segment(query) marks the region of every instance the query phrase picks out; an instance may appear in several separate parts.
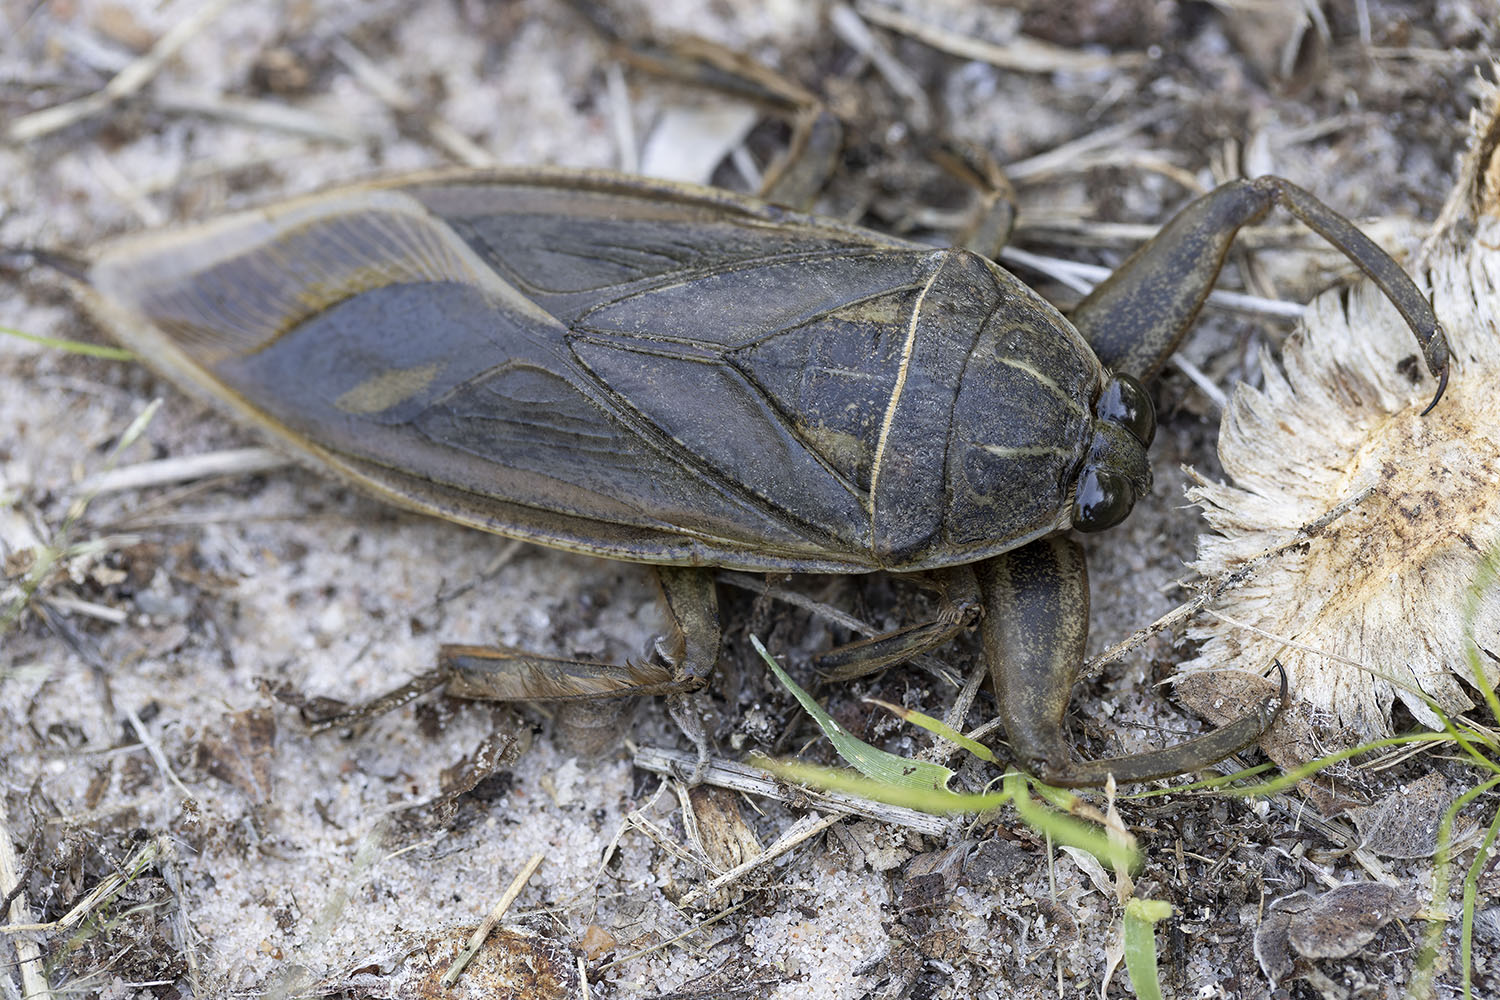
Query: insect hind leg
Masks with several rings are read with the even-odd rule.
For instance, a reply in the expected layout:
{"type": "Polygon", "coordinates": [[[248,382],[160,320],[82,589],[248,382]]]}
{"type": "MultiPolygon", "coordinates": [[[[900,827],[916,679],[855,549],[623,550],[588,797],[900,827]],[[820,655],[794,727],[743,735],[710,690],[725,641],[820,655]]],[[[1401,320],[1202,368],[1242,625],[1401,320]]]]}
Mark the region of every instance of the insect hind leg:
{"type": "Polygon", "coordinates": [[[692,715],[677,701],[703,687],[717,660],[720,636],[716,590],[711,572],[698,569],[657,566],[656,575],[668,617],[668,632],[655,642],[651,654],[639,661],[620,664],[536,653],[505,646],[445,645],[440,649],[438,667],[365,704],[313,721],[315,732],[347,725],[393,710],[438,687],[455,697],[492,701],[558,701],[566,703],[628,698],[643,695],[672,695],[674,713],[704,760],[710,750],[702,727],[683,722],[692,715]]]}

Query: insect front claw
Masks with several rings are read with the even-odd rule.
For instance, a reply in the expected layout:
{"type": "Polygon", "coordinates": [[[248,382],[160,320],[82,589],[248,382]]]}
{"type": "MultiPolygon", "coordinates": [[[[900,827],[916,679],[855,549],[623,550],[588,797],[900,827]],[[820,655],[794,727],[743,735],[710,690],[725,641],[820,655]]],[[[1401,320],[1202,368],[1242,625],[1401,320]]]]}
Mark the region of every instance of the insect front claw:
{"type": "Polygon", "coordinates": [[[1437,326],[1424,347],[1424,355],[1429,371],[1439,381],[1432,399],[1420,415],[1425,416],[1432,411],[1443,396],[1448,385],[1451,363],[1451,356],[1446,335],[1441,326],[1437,326]]]}

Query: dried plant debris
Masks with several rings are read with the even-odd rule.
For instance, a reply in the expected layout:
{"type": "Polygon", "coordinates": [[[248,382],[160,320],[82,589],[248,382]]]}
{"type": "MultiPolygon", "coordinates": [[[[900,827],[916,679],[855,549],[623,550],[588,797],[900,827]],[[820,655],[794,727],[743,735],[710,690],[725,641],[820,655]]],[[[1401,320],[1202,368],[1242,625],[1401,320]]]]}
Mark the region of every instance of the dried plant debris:
{"type": "Polygon", "coordinates": [[[727,790],[700,785],[683,791],[687,802],[682,814],[690,838],[716,875],[731,870],[760,855],[763,848],[753,829],[745,821],[738,795],[727,790]]]}
{"type": "MultiPolygon", "coordinates": [[[[567,945],[519,927],[503,927],[491,932],[478,953],[452,985],[444,981],[450,966],[474,931],[470,928],[456,928],[452,933],[435,937],[406,958],[402,969],[390,978],[377,974],[370,981],[379,993],[404,1000],[433,1000],[470,997],[492,1000],[571,1000],[581,995],[582,983],[575,954],[567,945]]],[[[356,974],[343,987],[357,989],[362,983],[356,974]]]]}
{"type": "Polygon", "coordinates": [[[1370,806],[1358,806],[1348,809],[1348,814],[1360,832],[1362,848],[1382,857],[1404,859],[1431,857],[1437,847],[1440,822],[1456,795],[1442,775],[1435,772],[1393,789],[1380,801],[1370,806]]]}
{"type": "Polygon", "coordinates": [[[1352,883],[1337,887],[1319,895],[1301,891],[1274,901],[1256,933],[1254,944],[1255,954],[1266,976],[1276,984],[1294,971],[1298,959],[1346,958],[1360,952],[1391,921],[1410,919],[1418,911],[1421,894],[1414,887],[1369,883],[1352,883]]]}
{"type": "MultiPolygon", "coordinates": [[[[650,699],[621,721],[530,711],[506,726],[486,707],[433,695],[381,717],[312,735],[279,696],[328,716],[331,698],[357,703],[431,667],[440,641],[492,641],[616,659],[637,653],[660,628],[655,593],[636,569],[503,542],[378,507],[298,470],[271,471],[251,439],[133,366],[0,339],[0,613],[18,611],[0,637],[0,843],[20,856],[0,885],[10,924],[0,936],[0,996],[397,996],[506,994],[501,960],[527,963],[529,996],[806,998],[915,997],[1015,1000],[1097,995],[1121,913],[1112,888],[1004,814],[977,824],[877,806],[862,818],[799,823],[799,815],[857,808],[847,798],[812,796],[717,756],[706,774],[736,794],[693,792],[683,812],[666,776],[692,768],[664,704],[650,699]],[[438,986],[510,874],[541,850],[547,859],[452,989],[438,986]],[[135,448],[111,458],[122,429],[159,393],[165,402],[135,448]],[[608,752],[582,764],[558,748],[561,732],[596,735],[608,752]],[[81,518],[70,503],[99,490],[81,518]],[[43,566],[64,540],[71,557],[43,566]]],[[[849,148],[819,211],[892,228],[950,226],[972,193],[932,161],[916,110],[1005,163],[1019,198],[1017,248],[1110,267],[1196,191],[1241,172],[1280,172],[1366,222],[1437,218],[1457,160],[1470,66],[1500,44],[1492,0],[1271,1],[1266,31],[1244,26],[1247,2],[850,0],[867,36],[829,1],[609,0],[645,39],[698,33],[777,66],[826,99],[848,124],[849,148]]],[[[753,114],[758,124],[713,174],[717,183],[745,191],[785,147],[785,120],[623,67],[570,7],[555,0],[236,4],[215,0],[0,3],[0,246],[90,247],[111,234],[204,218],[354,179],[469,161],[604,168],[682,156],[711,160],[753,114]],[[703,107],[731,109],[700,150],[680,126],[703,107]]],[[[1147,851],[1140,895],[1171,901],[1180,918],[1157,926],[1165,995],[1268,997],[1250,942],[1265,898],[1354,878],[1356,865],[1382,866],[1427,897],[1426,837],[1391,837],[1411,813],[1349,781],[1377,803],[1347,826],[1207,797],[1120,803],[1147,851]]],[[[1119,529],[1090,542],[1094,635],[1105,644],[1167,610],[1194,532],[1174,484],[1181,461],[1206,466],[1217,430],[1198,418],[1208,400],[1172,371],[1159,383],[1158,488],[1119,529]]],[[[756,578],[744,597],[725,587],[726,654],[711,688],[722,753],[798,751],[806,731],[748,661],[747,630],[807,654],[847,638],[770,595],[795,589],[756,578]]],[[[1100,754],[1107,739],[1168,741],[1179,723],[1147,680],[1172,654],[1161,636],[1078,693],[1080,735],[1100,754]]],[[[922,749],[884,717],[867,730],[863,694],[941,713],[956,690],[926,672],[896,668],[875,680],[828,686],[830,713],[890,749],[922,749]]],[[[1350,995],[1397,995],[1412,962],[1408,928],[1392,922],[1350,959],[1309,959],[1293,947],[1288,912],[1282,952],[1299,974],[1345,977],[1350,995]]],[[[1240,288],[1303,302],[1328,268],[1289,246],[1289,225],[1275,219],[1245,235],[1240,288]]],[[[0,278],[0,325],[74,341],[97,338],[46,277],[0,278]]],[[[884,581],[796,581],[805,594],[894,629],[932,611],[920,590],[884,581]]],[[[1218,386],[1240,379],[1253,354],[1230,346],[1285,330],[1209,307],[1185,350],[1218,386]]],[[[1492,857],[1477,872],[1476,993],[1496,996],[1500,871],[1492,857]]],[[[1500,160],[1479,156],[1441,222],[1451,246],[1500,195],[1500,160]]],[[[1322,709],[1300,701],[1291,760],[1322,752],[1322,709]]],[[[1351,797],[1320,775],[1316,808],[1331,815],[1351,797]]],[[[1445,925],[1444,987],[1456,981],[1458,920],[1445,925]]],[[[1433,811],[1460,789],[1456,775],[1420,800],[1433,811]]],[[[1464,815],[1457,849],[1477,839],[1464,815]]]]}
{"type": "MultiPolygon", "coordinates": [[[[1231,571],[1347,498],[1369,491],[1361,502],[1303,546],[1289,551],[1224,600],[1209,620],[1189,633],[1205,643],[1183,672],[1236,668],[1265,671],[1277,659],[1288,669],[1295,697],[1338,726],[1324,738],[1362,740],[1389,735],[1396,702],[1423,724],[1440,729],[1439,713],[1460,713],[1472,707],[1475,661],[1493,684],[1500,675],[1500,593],[1492,569],[1500,554],[1500,252],[1500,204],[1464,194],[1479,209],[1474,219],[1455,219],[1432,240],[1422,268],[1455,358],[1453,380],[1440,404],[1423,417],[1429,387],[1418,383],[1412,354],[1395,313],[1365,284],[1317,298],[1278,366],[1265,358],[1265,386],[1237,390],[1222,426],[1218,453],[1233,485],[1204,483],[1190,491],[1216,533],[1200,537],[1197,570],[1209,576],[1231,571]]],[[[1494,87],[1489,87],[1471,158],[1494,157],[1494,87]]],[[[1470,165],[1464,176],[1482,180],[1494,171],[1492,162],[1470,165]]],[[[1195,688],[1194,700],[1213,697],[1211,686],[1195,688]]]]}
{"type": "Polygon", "coordinates": [[[274,750],[276,734],[276,721],[271,709],[261,707],[225,714],[214,728],[204,734],[196,745],[196,764],[208,774],[231,785],[257,803],[267,803],[271,797],[271,772],[270,757],[274,750]]]}
{"type": "Polygon", "coordinates": [[[972,845],[967,842],[917,855],[906,863],[902,871],[903,880],[900,897],[900,909],[905,912],[923,909],[940,909],[956,889],[965,874],[966,859],[972,845]]]}
{"type": "Polygon", "coordinates": [[[498,728],[492,732],[468,755],[440,773],[441,793],[433,798],[407,807],[400,812],[402,823],[412,829],[439,828],[453,824],[461,803],[472,794],[482,801],[487,797],[476,791],[495,778],[495,794],[505,794],[505,768],[521,756],[530,745],[530,730],[520,729],[516,735],[498,728]]]}
{"type": "Polygon", "coordinates": [[[1415,887],[1372,883],[1354,883],[1335,888],[1318,896],[1308,908],[1292,916],[1288,929],[1288,940],[1293,949],[1306,958],[1342,958],[1355,954],[1372,940],[1391,921],[1409,919],[1418,912],[1421,895],[1415,887]]]}

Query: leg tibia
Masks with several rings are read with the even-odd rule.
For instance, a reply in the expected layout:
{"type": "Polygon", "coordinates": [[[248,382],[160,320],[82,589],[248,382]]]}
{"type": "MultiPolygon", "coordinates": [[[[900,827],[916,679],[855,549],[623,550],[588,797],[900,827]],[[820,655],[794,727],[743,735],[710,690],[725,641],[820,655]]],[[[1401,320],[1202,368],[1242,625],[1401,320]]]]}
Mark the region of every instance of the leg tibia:
{"type": "Polygon", "coordinates": [[[1138,249],[1076,307],[1071,319],[1106,367],[1144,380],[1156,372],[1179,344],[1214,285],[1238,229],[1261,220],[1274,205],[1280,204],[1361,267],[1396,307],[1415,335],[1430,372],[1439,380],[1438,397],[1447,377],[1448,347],[1430,305],[1404,270],[1354,225],[1301,188],[1281,178],[1271,177],[1229,182],[1186,206],[1153,238],[1138,249]]]}

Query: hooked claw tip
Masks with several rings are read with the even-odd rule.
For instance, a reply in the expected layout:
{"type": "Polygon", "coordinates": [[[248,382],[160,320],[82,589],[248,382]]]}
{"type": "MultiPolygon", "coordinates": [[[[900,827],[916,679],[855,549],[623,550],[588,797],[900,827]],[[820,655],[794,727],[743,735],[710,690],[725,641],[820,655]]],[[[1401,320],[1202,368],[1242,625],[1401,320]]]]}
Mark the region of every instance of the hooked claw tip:
{"type": "Polygon", "coordinates": [[[1449,379],[1449,364],[1445,361],[1437,373],[1438,383],[1436,391],[1432,399],[1419,416],[1425,416],[1433,410],[1443,396],[1447,387],[1449,379]]]}
{"type": "Polygon", "coordinates": [[[1272,663],[1279,675],[1279,692],[1278,697],[1284,704],[1288,695],[1288,679],[1287,674],[1282,664],[1277,659],[1272,663]]]}
{"type": "Polygon", "coordinates": [[[1272,662],[1279,675],[1279,692],[1274,698],[1266,698],[1262,700],[1255,713],[1259,720],[1260,734],[1263,734],[1271,728],[1277,718],[1287,705],[1289,688],[1287,673],[1278,659],[1272,662]]]}

